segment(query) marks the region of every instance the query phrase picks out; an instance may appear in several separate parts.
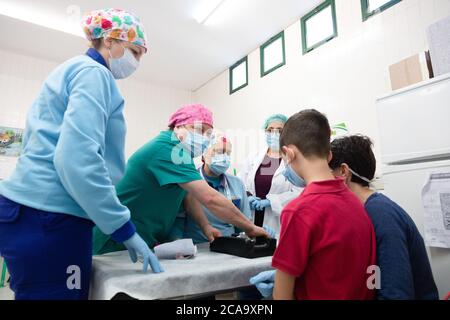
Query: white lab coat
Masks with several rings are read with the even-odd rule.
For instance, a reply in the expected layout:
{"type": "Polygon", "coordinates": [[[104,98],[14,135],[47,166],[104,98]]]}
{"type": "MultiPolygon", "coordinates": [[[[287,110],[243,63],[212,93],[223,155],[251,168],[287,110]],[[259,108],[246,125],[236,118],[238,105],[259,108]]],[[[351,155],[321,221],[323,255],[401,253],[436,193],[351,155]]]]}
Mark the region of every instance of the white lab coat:
{"type": "MultiPolygon", "coordinates": [[[[271,206],[265,209],[264,224],[275,230],[278,238],[280,231],[280,216],[283,209],[290,201],[299,196],[303,189],[296,187],[289,182],[282,174],[285,168],[284,162],[281,161],[280,165],[273,177],[271,188],[266,197],[270,202],[271,206]]],[[[255,179],[256,173],[262,162],[268,150],[264,151],[253,155],[248,158],[242,169],[239,173],[239,176],[244,183],[247,191],[256,196],[255,187],[255,179]]]]}

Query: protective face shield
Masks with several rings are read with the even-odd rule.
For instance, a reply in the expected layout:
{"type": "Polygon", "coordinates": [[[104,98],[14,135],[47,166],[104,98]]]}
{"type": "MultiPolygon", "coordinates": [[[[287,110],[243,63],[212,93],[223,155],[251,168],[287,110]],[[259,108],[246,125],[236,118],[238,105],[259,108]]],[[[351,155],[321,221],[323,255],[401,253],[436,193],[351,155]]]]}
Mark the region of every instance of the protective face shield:
{"type": "Polygon", "coordinates": [[[109,53],[110,57],[109,62],[110,69],[115,79],[123,79],[128,77],[136,71],[139,65],[139,61],[134,57],[130,50],[121,45],[124,49],[124,53],[122,57],[118,58],[113,58],[110,50],[109,53]]]}
{"type": "Polygon", "coordinates": [[[210,170],[215,174],[217,175],[221,175],[225,173],[229,168],[230,167],[231,159],[229,155],[227,154],[216,154],[218,155],[214,155],[211,159],[211,163],[209,165],[210,170]]]}
{"type": "Polygon", "coordinates": [[[210,143],[210,138],[207,137],[201,134],[196,133],[194,132],[188,131],[188,132],[183,142],[183,143],[188,149],[193,157],[194,158],[200,156],[205,152],[208,147],[210,143]]]}

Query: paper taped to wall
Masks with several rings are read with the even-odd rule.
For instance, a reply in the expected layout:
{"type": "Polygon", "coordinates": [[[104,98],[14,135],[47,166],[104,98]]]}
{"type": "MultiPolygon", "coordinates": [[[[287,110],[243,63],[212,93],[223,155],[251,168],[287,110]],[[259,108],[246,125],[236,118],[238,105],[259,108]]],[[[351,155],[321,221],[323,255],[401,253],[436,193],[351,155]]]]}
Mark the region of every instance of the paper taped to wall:
{"type": "Polygon", "coordinates": [[[422,197],[424,209],[424,213],[425,241],[428,247],[450,248],[450,172],[442,172],[440,173],[432,173],[429,178],[422,192],[422,197]]]}

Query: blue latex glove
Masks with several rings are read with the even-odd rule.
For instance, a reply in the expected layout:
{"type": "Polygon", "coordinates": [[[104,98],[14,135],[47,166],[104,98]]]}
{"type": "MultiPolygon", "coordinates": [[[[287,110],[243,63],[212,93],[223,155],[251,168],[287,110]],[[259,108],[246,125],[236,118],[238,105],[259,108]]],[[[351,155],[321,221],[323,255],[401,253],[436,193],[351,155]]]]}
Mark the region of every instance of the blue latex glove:
{"type": "Polygon", "coordinates": [[[275,270],[270,270],[272,271],[268,271],[262,272],[255,276],[250,279],[250,284],[254,285],[256,287],[263,297],[267,298],[272,296],[273,292],[275,277],[275,270]]]}
{"type": "Polygon", "coordinates": [[[271,207],[269,206],[271,205],[269,200],[267,199],[263,199],[265,200],[259,200],[255,205],[255,209],[259,211],[261,211],[267,207],[271,207]]]}
{"type": "Polygon", "coordinates": [[[136,263],[138,260],[138,255],[143,256],[143,273],[147,272],[149,263],[154,273],[160,273],[164,271],[159,262],[156,256],[150,249],[143,239],[136,233],[131,237],[131,238],[124,242],[125,247],[128,249],[130,257],[133,263],[136,263]]]}
{"type": "Polygon", "coordinates": [[[257,202],[261,200],[260,198],[254,196],[250,196],[248,197],[249,203],[251,210],[255,210],[255,206],[257,202]]]}
{"type": "Polygon", "coordinates": [[[266,225],[263,226],[263,227],[265,231],[269,234],[270,238],[276,238],[276,234],[275,230],[266,225]]]}

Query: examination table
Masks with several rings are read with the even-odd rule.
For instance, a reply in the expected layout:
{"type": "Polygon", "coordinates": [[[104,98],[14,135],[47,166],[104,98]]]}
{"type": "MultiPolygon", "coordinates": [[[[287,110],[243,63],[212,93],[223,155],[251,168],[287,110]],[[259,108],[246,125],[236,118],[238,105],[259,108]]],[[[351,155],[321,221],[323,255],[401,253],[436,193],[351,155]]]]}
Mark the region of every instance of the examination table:
{"type": "Polygon", "coordinates": [[[209,251],[209,244],[198,245],[198,252],[194,259],[180,260],[159,260],[165,272],[160,274],[155,274],[150,271],[145,275],[142,271],[142,263],[132,264],[127,250],[94,257],[90,293],[90,299],[97,300],[109,300],[119,295],[125,295],[131,298],[148,300],[163,299],[184,299],[199,298],[221,293],[233,292],[239,289],[250,287],[249,278],[261,272],[270,270],[272,257],[267,257],[255,259],[248,259],[209,251]]]}

